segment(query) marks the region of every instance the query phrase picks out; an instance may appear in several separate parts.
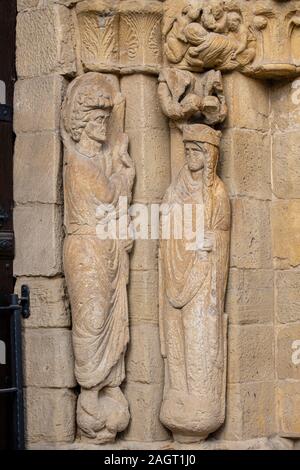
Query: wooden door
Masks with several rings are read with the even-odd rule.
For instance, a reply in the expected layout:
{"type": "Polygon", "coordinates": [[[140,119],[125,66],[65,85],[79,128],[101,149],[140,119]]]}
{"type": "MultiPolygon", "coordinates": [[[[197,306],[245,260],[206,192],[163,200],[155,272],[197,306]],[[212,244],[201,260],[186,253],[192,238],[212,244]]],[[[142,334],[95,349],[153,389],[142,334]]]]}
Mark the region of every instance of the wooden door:
{"type": "MultiPolygon", "coordinates": [[[[14,247],[13,232],[13,154],[14,140],[12,119],[13,93],[15,78],[15,34],[16,12],[16,0],[0,0],[0,303],[1,307],[8,305],[10,301],[9,294],[12,294],[14,289],[13,268],[14,247]]],[[[0,310],[0,388],[7,388],[11,386],[11,366],[9,354],[10,348],[10,321],[11,315],[9,311],[0,310]]],[[[12,404],[13,397],[0,394],[0,449],[13,448],[12,404]]]]}

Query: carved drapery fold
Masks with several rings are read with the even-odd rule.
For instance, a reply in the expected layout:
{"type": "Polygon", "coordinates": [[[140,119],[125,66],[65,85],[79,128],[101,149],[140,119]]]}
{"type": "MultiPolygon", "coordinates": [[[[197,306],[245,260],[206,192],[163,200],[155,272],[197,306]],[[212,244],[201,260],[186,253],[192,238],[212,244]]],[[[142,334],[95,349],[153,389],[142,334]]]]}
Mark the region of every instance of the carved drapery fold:
{"type": "Polygon", "coordinates": [[[128,404],[120,388],[125,376],[125,367],[124,358],[129,338],[127,288],[129,269],[128,254],[132,245],[128,240],[104,239],[99,235],[98,224],[105,224],[107,205],[114,210],[120,220],[119,197],[125,197],[130,201],[135,171],[133,163],[127,152],[128,138],[123,132],[124,118],[124,99],[120,93],[117,77],[91,72],[74,80],[69,87],[63,107],[62,132],[65,147],[64,164],[65,227],[66,235],[64,246],[64,268],[72,311],[72,330],[75,359],[75,375],[81,388],[77,408],[77,422],[80,435],[92,439],[98,444],[113,440],[118,432],[122,431],[127,427],[129,420],[128,404]]]}
{"type": "MultiPolygon", "coordinates": [[[[227,348],[227,318],[224,314],[224,303],[229,261],[230,215],[230,203],[224,186],[216,173],[221,132],[213,128],[224,121],[227,111],[220,72],[212,71],[202,74],[197,74],[168,67],[160,73],[158,91],[162,109],[180,131],[184,145],[186,162],[174,179],[164,198],[167,209],[168,225],[172,228],[166,239],[162,236],[160,243],[160,325],[162,353],[165,359],[165,388],[160,418],[173,433],[176,440],[183,442],[191,442],[204,439],[223,424],[225,417],[225,403],[227,348]],[[182,235],[177,237],[175,226],[186,217],[186,210],[190,207],[194,214],[200,213],[203,221],[193,219],[194,230],[192,239],[185,235],[187,227],[183,224],[182,235]]],[[[166,214],[162,218],[163,225],[166,214]]]]}

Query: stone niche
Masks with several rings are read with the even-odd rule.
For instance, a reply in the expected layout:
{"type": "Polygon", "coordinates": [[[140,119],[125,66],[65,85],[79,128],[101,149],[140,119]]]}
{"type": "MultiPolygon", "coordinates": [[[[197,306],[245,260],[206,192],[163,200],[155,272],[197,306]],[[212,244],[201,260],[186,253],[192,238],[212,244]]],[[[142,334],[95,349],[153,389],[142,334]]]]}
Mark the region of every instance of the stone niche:
{"type": "Polygon", "coordinates": [[[15,89],[15,121],[16,142],[14,162],[16,258],[14,268],[17,279],[16,291],[24,282],[31,287],[32,315],[24,324],[24,354],[27,448],[72,449],[291,449],[300,447],[300,165],[300,2],[296,0],[19,0],[17,24],[17,81],[15,89]],[[150,213],[164,201],[170,203],[173,220],[173,204],[199,204],[204,210],[204,235],[196,249],[187,252],[185,239],[159,240],[157,236],[125,240],[100,240],[95,230],[99,220],[103,225],[107,212],[96,212],[96,206],[107,201],[115,210],[120,223],[123,213],[117,196],[127,197],[131,204],[150,213]]]}

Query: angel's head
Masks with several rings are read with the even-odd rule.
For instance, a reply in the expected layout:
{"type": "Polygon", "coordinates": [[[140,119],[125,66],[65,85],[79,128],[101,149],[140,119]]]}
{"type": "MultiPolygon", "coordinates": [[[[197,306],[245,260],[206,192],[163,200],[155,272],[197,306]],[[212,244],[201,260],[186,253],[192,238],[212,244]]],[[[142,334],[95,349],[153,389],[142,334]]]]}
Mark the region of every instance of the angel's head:
{"type": "Polygon", "coordinates": [[[64,127],[74,142],[79,143],[83,137],[101,143],[106,141],[107,137],[107,124],[113,108],[113,101],[110,93],[108,87],[103,87],[103,81],[100,81],[98,77],[92,73],[91,75],[87,75],[79,78],[71,88],[67,95],[64,106],[63,113],[64,127]]]}

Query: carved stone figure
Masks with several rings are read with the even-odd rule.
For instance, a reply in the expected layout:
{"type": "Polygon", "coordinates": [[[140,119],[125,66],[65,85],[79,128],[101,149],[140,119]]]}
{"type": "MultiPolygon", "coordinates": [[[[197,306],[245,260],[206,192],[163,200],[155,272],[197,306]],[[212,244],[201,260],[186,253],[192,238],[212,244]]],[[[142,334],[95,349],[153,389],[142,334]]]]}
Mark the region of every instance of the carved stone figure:
{"type": "Polygon", "coordinates": [[[245,23],[242,11],[235,0],[212,0],[207,4],[195,0],[182,8],[180,13],[176,15],[174,7],[170,6],[174,11],[173,23],[168,22],[168,26],[164,30],[166,39],[165,48],[165,53],[169,62],[175,64],[179,68],[200,72],[206,69],[231,70],[244,68],[253,61],[256,51],[256,39],[250,27],[245,23]]]}
{"type": "Polygon", "coordinates": [[[222,123],[226,119],[227,109],[223,88],[221,72],[212,70],[202,74],[197,74],[173,68],[164,68],[159,77],[159,82],[158,93],[163,112],[167,116],[181,128],[184,123],[191,122],[199,122],[211,125],[222,123]]]}
{"type": "Polygon", "coordinates": [[[77,421],[80,435],[93,439],[97,444],[113,440],[117,433],[125,429],[129,421],[128,404],[120,388],[125,376],[124,357],[129,339],[127,295],[128,269],[128,253],[132,244],[126,240],[110,239],[105,240],[97,237],[97,224],[102,222],[105,212],[98,209],[101,204],[111,204],[120,218],[118,202],[120,195],[130,199],[135,172],[133,163],[127,151],[128,137],[123,133],[124,101],[118,90],[118,82],[116,77],[91,72],[74,80],[69,87],[64,104],[62,130],[65,148],[64,188],[65,200],[65,219],[66,237],[64,245],[64,268],[72,310],[73,330],[73,342],[75,357],[75,375],[81,388],[77,408],[77,421]]]}
{"type": "Polygon", "coordinates": [[[162,351],[166,368],[164,397],[160,416],[162,421],[173,433],[175,439],[182,442],[191,442],[203,439],[220,427],[224,421],[225,414],[226,362],[226,334],[227,320],[224,314],[224,301],[228,270],[230,229],[230,204],[224,185],[216,174],[216,169],[219,152],[220,132],[200,123],[184,126],[183,133],[185,148],[186,163],[168,190],[164,199],[167,208],[162,218],[168,216],[169,226],[174,227],[178,220],[178,207],[192,206],[194,213],[198,206],[203,209],[204,221],[199,227],[204,227],[204,234],[200,243],[201,235],[197,224],[192,238],[185,236],[177,237],[171,229],[171,236],[160,239],[160,324],[162,351]]]}

